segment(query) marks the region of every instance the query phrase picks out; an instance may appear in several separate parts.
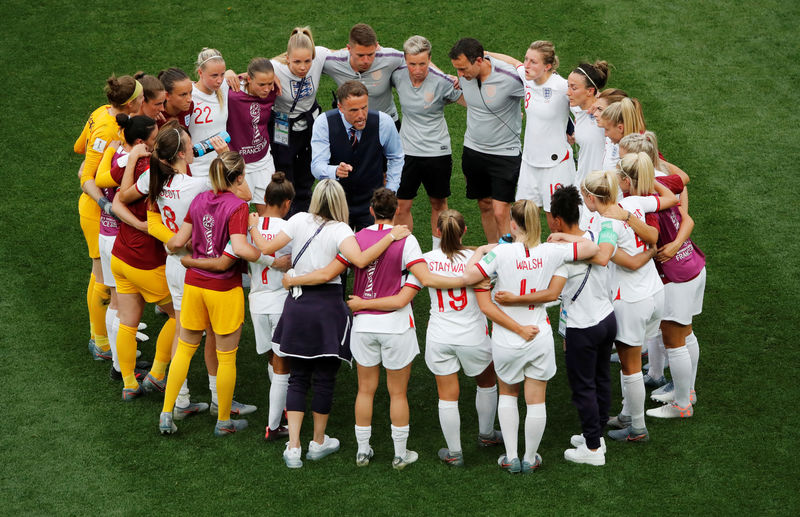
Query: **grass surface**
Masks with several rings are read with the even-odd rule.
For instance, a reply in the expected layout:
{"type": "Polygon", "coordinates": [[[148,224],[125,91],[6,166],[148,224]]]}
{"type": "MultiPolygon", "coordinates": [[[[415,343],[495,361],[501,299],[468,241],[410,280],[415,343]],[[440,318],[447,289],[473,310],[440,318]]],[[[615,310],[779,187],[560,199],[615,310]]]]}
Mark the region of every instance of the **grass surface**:
{"type": "MultiPolygon", "coordinates": [[[[0,49],[7,75],[0,99],[0,127],[4,146],[0,216],[6,228],[1,246],[0,345],[4,360],[0,383],[0,408],[7,424],[0,443],[0,506],[3,514],[139,514],[150,510],[178,514],[260,513],[341,514],[355,513],[548,514],[798,514],[798,462],[792,457],[798,437],[796,370],[798,317],[795,159],[800,123],[788,96],[798,82],[800,4],[793,2],[571,2],[563,6],[512,2],[459,5],[448,2],[353,2],[316,5],[288,3],[275,12],[263,3],[170,1],[119,6],[94,2],[11,2],[0,5],[4,21],[0,49]],[[356,388],[355,371],[341,370],[329,433],[342,441],[342,451],[319,463],[289,472],[279,458],[284,445],[263,443],[268,384],[264,361],[256,355],[249,319],[241,342],[236,399],[260,405],[248,431],[225,441],[213,438],[210,415],[183,421],[173,439],[159,437],[156,426],[160,405],[157,397],[121,404],[120,386],[107,379],[107,364],[88,360],[85,292],[89,266],[77,216],[79,158],[71,148],[89,113],[105,100],[101,90],[107,75],[178,66],[188,70],[202,46],[219,47],[231,67],[242,70],[251,57],[282,52],[292,26],[310,24],[320,45],[343,47],[351,24],[370,22],[384,45],[399,48],[408,36],[421,33],[433,41],[433,61],[452,74],[446,51],[460,36],[475,36],[489,49],[521,56],[532,39],[554,40],[565,76],[581,59],[605,58],[614,65],[609,86],[624,88],[642,101],[649,128],[657,132],[664,156],[690,173],[695,240],[709,257],[704,313],[694,321],[701,348],[697,411],[691,421],[648,421],[652,441],[640,447],[609,443],[608,464],[601,469],[567,464],[561,454],[580,424],[570,399],[560,353],[559,371],[548,389],[548,426],[540,449],[545,465],[534,477],[507,476],[493,464],[499,452],[475,447],[474,381],[462,380],[462,431],[467,469],[447,470],[434,456],[444,444],[438,424],[435,384],[421,357],[415,363],[409,394],[413,422],[409,447],[420,452],[420,461],[404,472],[392,471],[387,398],[382,387],[376,399],[372,441],[377,456],[368,469],[355,469],[352,407],[356,388]]],[[[466,201],[459,166],[465,116],[462,107],[446,108],[455,152],[452,206],[464,212],[470,226],[467,244],[482,244],[476,206],[466,201]]],[[[208,398],[202,359],[195,359],[189,379],[195,399],[208,398]]],[[[423,196],[415,208],[416,234],[424,248],[430,242],[423,196]]],[[[426,327],[427,292],[415,300],[419,328],[426,327]]],[[[153,341],[161,322],[148,308],[145,315],[153,341]]],[[[144,345],[144,356],[152,356],[153,344],[144,345]]],[[[330,102],[323,87],[320,104],[330,102]]]]}

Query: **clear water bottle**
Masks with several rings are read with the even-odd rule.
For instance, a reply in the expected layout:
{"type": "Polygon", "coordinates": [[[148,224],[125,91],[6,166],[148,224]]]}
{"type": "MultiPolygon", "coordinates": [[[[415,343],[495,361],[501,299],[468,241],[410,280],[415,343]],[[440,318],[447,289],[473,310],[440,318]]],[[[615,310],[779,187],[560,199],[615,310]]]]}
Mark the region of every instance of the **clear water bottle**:
{"type": "MultiPolygon", "coordinates": [[[[193,153],[195,157],[199,157],[209,153],[214,150],[209,138],[198,143],[193,146],[193,153]]],[[[216,135],[223,139],[224,141],[229,143],[231,139],[230,135],[227,131],[223,131],[216,135]]]]}

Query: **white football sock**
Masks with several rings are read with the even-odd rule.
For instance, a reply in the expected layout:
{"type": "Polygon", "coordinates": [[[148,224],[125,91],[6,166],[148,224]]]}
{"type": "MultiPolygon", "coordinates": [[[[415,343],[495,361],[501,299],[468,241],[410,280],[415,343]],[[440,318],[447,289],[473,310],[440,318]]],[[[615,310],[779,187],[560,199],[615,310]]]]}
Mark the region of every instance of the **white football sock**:
{"type": "Polygon", "coordinates": [[[398,427],[391,424],[391,434],[394,445],[394,456],[402,458],[405,456],[407,449],[407,442],[410,429],[409,425],[398,427]]]}
{"type": "Polygon", "coordinates": [[[117,352],[117,336],[119,328],[119,319],[117,318],[118,310],[109,308],[107,310],[105,319],[107,330],[107,335],[112,354],[112,363],[115,370],[119,372],[119,364],[117,352]]]}
{"type": "Polygon", "coordinates": [[[209,387],[211,394],[212,399],[212,403],[218,404],[217,391],[217,376],[208,375],[209,383],[209,387]]]}
{"type": "Polygon", "coordinates": [[[267,366],[268,377],[271,384],[273,381],[274,375],[274,371],[273,367],[271,363],[268,363],[267,366]]]}
{"type": "Polygon", "coordinates": [[[185,379],[181,387],[177,398],[176,399],[175,406],[181,408],[187,408],[190,404],[190,393],[188,387],[188,380],[185,379]]]}
{"type": "Polygon", "coordinates": [[[645,394],[645,388],[641,371],[630,375],[623,375],[623,382],[625,385],[626,405],[632,419],[632,426],[638,429],[645,428],[644,410],[645,394]]]}
{"type": "Polygon", "coordinates": [[[674,394],[676,404],[680,407],[687,407],[690,403],[689,393],[692,375],[692,369],[691,358],[685,345],[678,348],[671,348],[666,350],[669,356],[671,376],[675,387],[674,394]]]}
{"type": "Polygon", "coordinates": [[[536,460],[536,454],[544,432],[546,424],[546,407],[545,403],[527,405],[527,411],[525,421],[525,447],[524,460],[533,465],[536,460]]]}
{"type": "Polygon", "coordinates": [[[694,391],[696,379],[700,352],[699,345],[696,335],[692,332],[685,340],[687,350],[690,356],[692,364],[692,379],[690,389],[694,391]]]}
{"type": "Polygon", "coordinates": [[[518,457],[517,447],[519,420],[519,414],[517,402],[517,397],[506,395],[499,395],[497,414],[506,449],[506,456],[508,460],[512,460],[518,457]]]}
{"type": "Polygon", "coordinates": [[[362,453],[367,454],[370,449],[371,426],[361,426],[355,425],[355,434],[358,446],[358,453],[362,453]]]}
{"type": "Polygon", "coordinates": [[[438,237],[432,236],[432,250],[440,249],[441,245],[441,239],[438,237]]]}
{"type": "Polygon", "coordinates": [[[497,412],[497,406],[498,402],[497,395],[497,385],[487,388],[477,387],[475,403],[478,417],[479,433],[485,436],[488,435],[494,431],[494,424],[497,412]]]}
{"type": "Polygon", "coordinates": [[[274,374],[272,380],[269,392],[269,400],[268,421],[270,429],[275,430],[280,426],[281,418],[286,405],[286,401],[288,386],[289,374],[274,374]]]}
{"type": "Polygon", "coordinates": [[[648,340],[648,355],[650,366],[647,374],[654,380],[663,377],[666,353],[661,334],[660,332],[657,337],[648,340]]]}
{"type": "Polygon", "coordinates": [[[628,400],[626,394],[626,387],[624,379],[624,374],[620,371],[621,394],[622,400],[622,406],[620,414],[626,416],[630,416],[630,410],[628,406],[628,400]]]}
{"type": "Polygon", "coordinates": [[[446,401],[440,399],[438,403],[438,410],[440,425],[448,448],[451,454],[461,452],[460,429],[460,416],[458,408],[458,401],[446,401]]]}

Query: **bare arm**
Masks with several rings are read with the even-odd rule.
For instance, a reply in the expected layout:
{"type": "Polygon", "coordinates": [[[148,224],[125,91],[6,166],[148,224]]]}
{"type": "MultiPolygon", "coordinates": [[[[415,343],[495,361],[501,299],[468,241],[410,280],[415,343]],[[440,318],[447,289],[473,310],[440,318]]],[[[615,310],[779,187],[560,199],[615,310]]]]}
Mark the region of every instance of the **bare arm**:
{"type": "Polygon", "coordinates": [[[509,64],[515,67],[515,68],[524,64],[520,61],[508,55],[500,53],[486,51],[485,54],[492,58],[497,59],[504,62],[509,64]]]}
{"type": "Polygon", "coordinates": [[[190,240],[192,232],[192,223],[184,221],[181,225],[179,230],[166,244],[166,245],[170,252],[174,253],[185,246],[190,240]]]}
{"type": "Polygon", "coordinates": [[[380,256],[389,246],[393,241],[401,239],[411,234],[407,226],[403,225],[393,226],[391,232],[387,233],[383,238],[365,250],[362,251],[357,241],[354,236],[346,238],[340,245],[339,249],[346,259],[354,266],[360,268],[364,268],[380,256]]]}
{"type": "Polygon", "coordinates": [[[675,239],[671,242],[666,244],[657,250],[656,259],[660,262],[665,262],[675,256],[685,241],[689,239],[694,227],[694,220],[689,216],[688,209],[688,192],[685,188],[681,194],[681,205],[678,207],[681,214],[681,221],[679,229],[675,239]]]}
{"type": "Polygon", "coordinates": [[[518,295],[507,291],[500,291],[495,293],[495,301],[502,305],[526,305],[541,304],[557,300],[561,293],[566,282],[566,278],[561,276],[553,276],[547,289],[522,295],[518,295]]]}
{"type": "Polygon", "coordinates": [[[475,293],[480,309],[493,323],[501,326],[521,336],[525,341],[529,341],[533,339],[539,331],[538,327],[534,325],[521,325],[508,315],[492,302],[490,292],[486,291],[476,291],[475,293]]]}
{"type": "Polygon", "coordinates": [[[416,287],[404,286],[398,293],[392,296],[366,300],[359,297],[351,295],[347,303],[350,309],[354,312],[365,310],[376,310],[389,312],[397,310],[409,304],[419,290],[416,287]]]}
{"type": "Polygon", "coordinates": [[[326,283],[343,273],[347,266],[335,257],[327,266],[309,273],[303,275],[295,276],[284,275],[282,281],[283,285],[286,289],[290,289],[295,286],[312,285],[318,285],[326,283]]]}
{"type": "Polygon", "coordinates": [[[642,267],[649,262],[655,255],[657,250],[653,247],[648,247],[646,250],[635,255],[630,255],[626,252],[618,248],[611,260],[616,264],[630,270],[636,270],[642,267]]]}
{"type": "Polygon", "coordinates": [[[435,274],[430,272],[426,264],[422,263],[416,263],[409,269],[414,275],[424,286],[439,289],[451,289],[475,284],[482,281],[484,277],[481,271],[475,266],[468,266],[461,277],[447,277],[435,274]]]}
{"type": "Polygon", "coordinates": [[[666,186],[657,181],[655,183],[655,189],[659,196],[659,211],[665,210],[679,204],[679,200],[675,194],[666,186]]]}
{"type": "Polygon", "coordinates": [[[689,184],[690,178],[687,173],[686,173],[681,169],[675,165],[665,160],[660,160],[662,164],[666,167],[667,171],[670,175],[676,174],[680,176],[685,186],[688,182],[689,184]]]}
{"type": "Polygon", "coordinates": [[[249,262],[255,262],[261,258],[261,254],[260,250],[247,242],[247,238],[245,234],[230,234],[230,240],[234,253],[239,257],[249,262]]]}

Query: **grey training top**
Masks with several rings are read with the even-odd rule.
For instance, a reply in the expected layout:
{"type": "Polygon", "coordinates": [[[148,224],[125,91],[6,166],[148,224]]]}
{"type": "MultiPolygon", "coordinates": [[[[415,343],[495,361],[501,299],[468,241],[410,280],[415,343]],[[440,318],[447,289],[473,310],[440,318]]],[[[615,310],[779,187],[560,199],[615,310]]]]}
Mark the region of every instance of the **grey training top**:
{"type": "Polygon", "coordinates": [[[391,76],[394,71],[405,63],[404,54],[396,49],[379,47],[376,52],[375,58],[370,68],[364,73],[355,72],[349,63],[350,55],[347,48],[331,52],[326,58],[322,72],[328,75],[339,85],[351,80],[357,80],[367,87],[369,98],[369,109],[384,112],[391,116],[394,121],[399,120],[391,89],[391,76]]]}
{"type": "Polygon", "coordinates": [[[440,71],[429,66],[427,76],[419,87],[414,87],[409,76],[408,69],[405,65],[396,70],[392,75],[392,82],[397,92],[401,105],[403,118],[400,133],[405,154],[413,156],[442,156],[451,154],[451,143],[447,125],[444,115],[444,105],[458,100],[462,92],[454,87],[453,81],[440,71]]]}
{"type": "Polygon", "coordinates": [[[520,138],[522,127],[522,114],[520,101],[525,95],[524,86],[516,71],[512,66],[498,60],[493,60],[487,56],[486,58],[492,65],[492,71],[479,89],[477,79],[467,80],[460,78],[460,83],[467,106],[467,127],[464,139],[464,146],[483,153],[508,156],[515,156],[520,154],[521,145],[520,138]]]}

